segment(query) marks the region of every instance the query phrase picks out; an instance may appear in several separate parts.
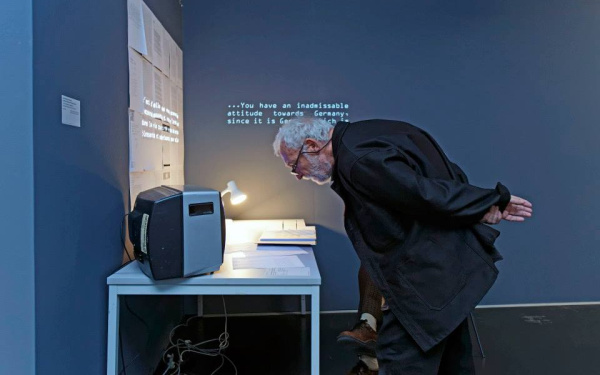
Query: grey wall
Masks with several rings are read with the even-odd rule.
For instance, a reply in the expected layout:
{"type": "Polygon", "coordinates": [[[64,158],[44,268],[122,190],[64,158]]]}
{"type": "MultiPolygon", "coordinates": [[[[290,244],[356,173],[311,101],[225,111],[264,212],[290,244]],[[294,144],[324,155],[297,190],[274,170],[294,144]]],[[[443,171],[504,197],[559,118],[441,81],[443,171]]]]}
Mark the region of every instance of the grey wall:
{"type": "Polygon", "coordinates": [[[597,152],[600,82],[599,22],[600,4],[587,1],[427,1],[335,1],[273,2],[264,0],[223,2],[210,1],[184,3],[184,36],[186,181],[219,189],[232,177],[250,197],[243,206],[225,206],[229,217],[247,219],[301,217],[318,226],[319,245],[315,249],[323,278],[322,309],[355,309],[357,301],[356,274],[358,262],[342,228],[340,200],[328,188],[294,180],[270,148],[276,125],[225,125],[227,106],[241,102],[344,101],[350,103],[350,119],[387,118],[411,122],[432,132],[453,160],[463,167],[474,184],[490,188],[500,180],[514,192],[535,202],[535,217],[526,224],[502,224],[498,246],[506,258],[499,265],[501,275],[483,304],[589,301],[600,299],[597,249],[600,230],[594,217],[599,208],[600,157],[597,152]]]}
{"type": "Polygon", "coordinates": [[[0,222],[0,237],[2,241],[0,251],[4,256],[0,266],[0,300],[3,304],[0,320],[0,372],[14,374],[35,374],[34,292],[33,181],[32,63],[32,1],[13,1],[3,4],[0,14],[0,48],[2,55],[0,62],[0,77],[2,84],[0,91],[0,105],[3,115],[0,127],[3,138],[0,157],[5,163],[0,181],[0,192],[4,198],[0,222]]]}
{"type": "MultiPolygon", "coordinates": [[[[122,216],[129,211],[128,150],[128,89],[127,14],[126,1],[82,1],[44,0],[34,2],[33,13],[34,162],[35,198],[35,264],[36,368],[38,374],[101,374],[106,372],[107,293],[106,278],[122,264],[123,256],[119,236],[122,216]],[[66,95],[81,101],[81,128],[61,125],[60,95],[66,95]]],[[[126,311],[122,312],[123,339],[127,364],[136,364],[126,373],[146,373],[158,363],[157,348],[164,346],[166,334],[173,319],[179,319],[182,308],[179,303],[165,303],[166,307],[154,308],[167,299],[130,301],[130,307],[153,328],[145,330],[143,324],[126,311]]],[[[181,44],[181,10],[177,1],[151,1],[151,8],[181,44]],[[166,19],[160,18],[163,11],[176,12],[166,19]]]]}
{"type": "Polygon", "coordinates": [[[119,237],[119,225],[128,205],[127,142],[127,112],[128,98],[126,30],[126,2],[34,1],[34,147],[36,270],[36,367],[38,374],[105,373],[107,305],[106,277],[122,263],[122,252],[119,237]],[[81,101],[81,128],[61,125],[60,95],[65,95],[81,101]]]}

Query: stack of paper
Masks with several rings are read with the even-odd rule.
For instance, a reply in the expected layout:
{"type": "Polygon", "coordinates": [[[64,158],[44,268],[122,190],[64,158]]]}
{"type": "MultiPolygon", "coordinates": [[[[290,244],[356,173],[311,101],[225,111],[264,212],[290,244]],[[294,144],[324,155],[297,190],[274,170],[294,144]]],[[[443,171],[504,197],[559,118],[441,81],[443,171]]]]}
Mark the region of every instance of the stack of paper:
{"type": "Polygon", "coordinates": [[[316,245],[316,228],[313,226],[307,226],[303,229],[294,229],[272,230],[263,232],[259,240],[259,244],[268,244],[291,245],[316,245]]]}
{"type": "Polygon", "coordinates": [[[251,223],[237,228],[236,232],[251,233],[251,235],[228,237],[225,253],[230,256],[233,270],[243,270],[250,269],[263,271],[266,277],[303,277],[310,276],[310,268],[303,265],[302,258],[310,251],[300,246],[311,245],[316,245],[316,228],[312,226],[306,226],[304,220],[300,219],[274,221],[267,223],[251,223]],[[262,230],[260,237],[256,235],[262,230]]]}

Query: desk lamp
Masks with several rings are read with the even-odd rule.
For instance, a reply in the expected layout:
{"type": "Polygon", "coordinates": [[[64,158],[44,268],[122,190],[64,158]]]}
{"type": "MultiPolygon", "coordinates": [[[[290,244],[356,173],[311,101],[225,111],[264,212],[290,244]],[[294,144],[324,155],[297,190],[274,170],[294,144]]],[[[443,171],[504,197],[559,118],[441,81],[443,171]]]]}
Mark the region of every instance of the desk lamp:
{"type": "Polygon", "coordinates": [[[227,184],[227,188],[221,192],[221,197],[224,197],[225,194],[229,193],[231,194],[230,199],[231,204],[236,205],[241,203],[246,200],[247,196],[247,195],[240,191],[237,187],[235,182],[230,180],[227,184]]]}

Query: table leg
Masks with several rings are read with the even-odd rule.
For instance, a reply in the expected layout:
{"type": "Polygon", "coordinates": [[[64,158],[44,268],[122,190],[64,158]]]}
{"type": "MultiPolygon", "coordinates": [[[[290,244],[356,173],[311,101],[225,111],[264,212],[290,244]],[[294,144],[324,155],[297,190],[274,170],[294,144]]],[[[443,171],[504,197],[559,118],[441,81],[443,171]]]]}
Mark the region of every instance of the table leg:
{"type": "Polygon", "coordinates": [[[119,311],[120,313],[119,304],[119,297],[117,293],[117,287],[113,286],[109,286],[108,311],[108,331],[107,338],[108,336],[107,349],[107,375],[115,375],[118,373],[119,349],[119,311]]]}
{"type": "Polygon", "coordinates": [[[320,304],[319,287],[317,286],[312,287],[311,300],[311,375],[319,375],[319,355],[320,347],[319,349],[320,341],[319,331],[320,311],[320,304]]]}
{"type": "Polygon", "coordinates": [[[197,295],[197,316],[199,317],[203,317],[203,295],[199,295],[198,297],[197,295]]]}

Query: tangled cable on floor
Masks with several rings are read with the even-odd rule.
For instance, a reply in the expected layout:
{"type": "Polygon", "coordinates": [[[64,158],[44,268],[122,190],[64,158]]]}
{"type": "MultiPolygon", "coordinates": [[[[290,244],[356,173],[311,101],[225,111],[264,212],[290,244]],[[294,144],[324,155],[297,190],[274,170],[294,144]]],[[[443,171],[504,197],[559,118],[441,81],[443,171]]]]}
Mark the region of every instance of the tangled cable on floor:
{"type": "Polygon", "coordinates": [[[210,375],[216,374],[223,366],[227,360],[232,365],[237,375],[237,368],[232,360],[222,352],[229,346],[229,339],[227,315],[225,301],[223,295],[222,298],[225,317],[225,325],[224,332],[221,333],[218,338],[208,340],[196,343],[193,343],[189,340],[177,339],[175,343],[172,339],[177,328],[187,326],[194,319],[199,317],[196,316],[190,317],[185,323],[175,326],[171,331],[169,335],[169,347],[163,353],[162,360],[167,365],[167,369],[163,373],[163,375],[181,375],[181,366],[184,361],[184,354],[189,353],[221,358],[221,363],[210,375]],[[207,345],[218,342],[217,347],[211,347],[207,345]],[[174,353],[168,352],[176,350],[177,358],[174,353]]]}

